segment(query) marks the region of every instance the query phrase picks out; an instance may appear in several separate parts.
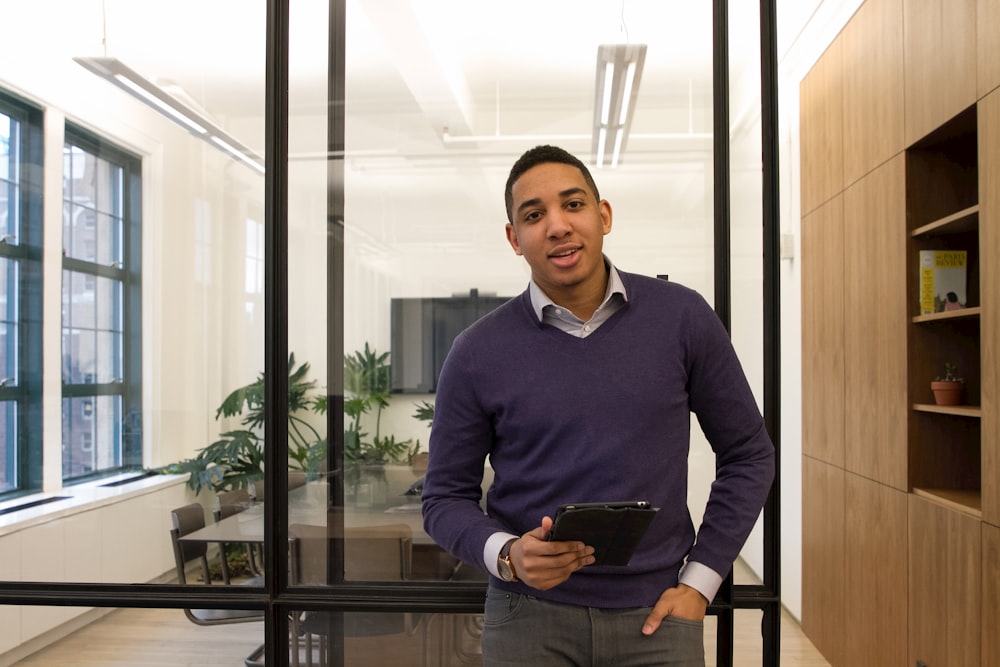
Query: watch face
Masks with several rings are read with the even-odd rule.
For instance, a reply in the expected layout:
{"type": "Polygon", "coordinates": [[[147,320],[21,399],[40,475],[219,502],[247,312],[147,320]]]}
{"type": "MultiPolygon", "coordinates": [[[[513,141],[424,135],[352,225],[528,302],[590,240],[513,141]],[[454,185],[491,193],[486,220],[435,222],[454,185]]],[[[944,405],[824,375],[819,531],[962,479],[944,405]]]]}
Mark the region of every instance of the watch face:
{"type": "Polygon", "coordinates": [[[498,571],[502,580],[509,582],[513,580],[513,573],[508,560],[502,558],[498,560],[498,571]]]}

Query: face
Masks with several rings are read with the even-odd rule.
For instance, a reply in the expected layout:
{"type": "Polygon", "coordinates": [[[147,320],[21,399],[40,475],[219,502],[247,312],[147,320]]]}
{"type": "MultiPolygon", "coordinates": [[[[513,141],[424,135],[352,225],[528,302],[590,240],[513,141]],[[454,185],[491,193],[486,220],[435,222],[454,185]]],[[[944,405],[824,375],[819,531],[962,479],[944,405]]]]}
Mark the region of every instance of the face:
{"type": "Polygon", "coordinates": [[[507,238],[516,253],[523,256],[530,266],[533,279],[554,301],[568,305],[573,300],[603,298],[606,285],[606,276],[603,258],[603,236],[611,232],[612,214],[610,204],[605,200],[598,201],[579,170],[575,166],[559,163],[543,163],[530,168],[512,185],[513,222],[506,225],[507,238]]]}

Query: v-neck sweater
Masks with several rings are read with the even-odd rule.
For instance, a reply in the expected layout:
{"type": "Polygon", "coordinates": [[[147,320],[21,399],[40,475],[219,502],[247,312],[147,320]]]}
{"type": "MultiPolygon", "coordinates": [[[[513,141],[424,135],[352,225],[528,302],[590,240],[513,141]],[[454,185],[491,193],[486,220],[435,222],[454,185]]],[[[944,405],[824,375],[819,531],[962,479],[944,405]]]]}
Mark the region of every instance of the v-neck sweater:
{"type": "Polygon", "coordinates": [[[628,302],[591,335],[580,339],[537,320],[527,290],[473,324],[456,338],[440,374],[429,446],[429,462],[423,494],[424,528],[438,544],[462,560],[483,567],[483,548],[489,536],[501,530],[519,535],[536,528],[563,503],[646,500],[660,509],[628,566],[586,566],[549,591],[537,591],[520,582],[492,581],[495,586],[561,603],[608,608],[651,606],[665,589],[676,586],[680,568],[688,558],[724,575],[737,557],[766,498],[774,473],[774,449],[739,361],[718,316],[698,293],[681,285],[618,270],[628,294],[628,302]],[[715,453],[717,472],[697,536],[687,505],[691,413],[695,415],[715,453]],[[480,505],[482,470],[488,457],[494,476],[487,494],[485,515],[480,505]]]}

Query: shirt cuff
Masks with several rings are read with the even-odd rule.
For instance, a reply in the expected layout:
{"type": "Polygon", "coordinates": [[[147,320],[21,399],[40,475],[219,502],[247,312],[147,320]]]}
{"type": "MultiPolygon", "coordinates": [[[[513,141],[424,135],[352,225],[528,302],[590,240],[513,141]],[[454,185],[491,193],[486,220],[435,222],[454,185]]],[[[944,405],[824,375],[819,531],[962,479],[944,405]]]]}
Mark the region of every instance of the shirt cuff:
{"type": "Polygon", "coordinates": [[[511,539],[517,539],[518,536],[503,532],[497,532],[490,536],[485,544],[483,552],[484,562],[486,568],[494,577],[501,578],[497,567],[497,563],[500,552],[504,545],[511,539]]]}
{"type": "Polygon", "coordinates": [[[710,568],[700,563],[693,561],[689,561],[680,569],[679,582],[693,588],[703,595],[710,604],[716,595],[723,582],[723,577],[710,568]]]}

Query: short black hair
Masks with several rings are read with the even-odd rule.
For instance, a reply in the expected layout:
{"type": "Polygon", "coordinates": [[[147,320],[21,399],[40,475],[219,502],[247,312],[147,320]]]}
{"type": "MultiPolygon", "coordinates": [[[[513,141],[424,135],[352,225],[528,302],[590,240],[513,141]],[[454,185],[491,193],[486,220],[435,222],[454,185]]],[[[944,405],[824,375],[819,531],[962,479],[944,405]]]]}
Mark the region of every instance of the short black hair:
{"type": "Polygon", "coordinates": [[[549,145],[540,145],[525,151],[511,168],[505,187],[505,203],[508,220],[513,223],[513,202],[512,189],[515,182],[528,170],[540,164],[549,163],[560,163],[570,165],[580,170],[587,184],[593,192],[596,200],[600,202],[600,195],[596,184],[589,170],[581,160],[564,149],[549,145]]]}

